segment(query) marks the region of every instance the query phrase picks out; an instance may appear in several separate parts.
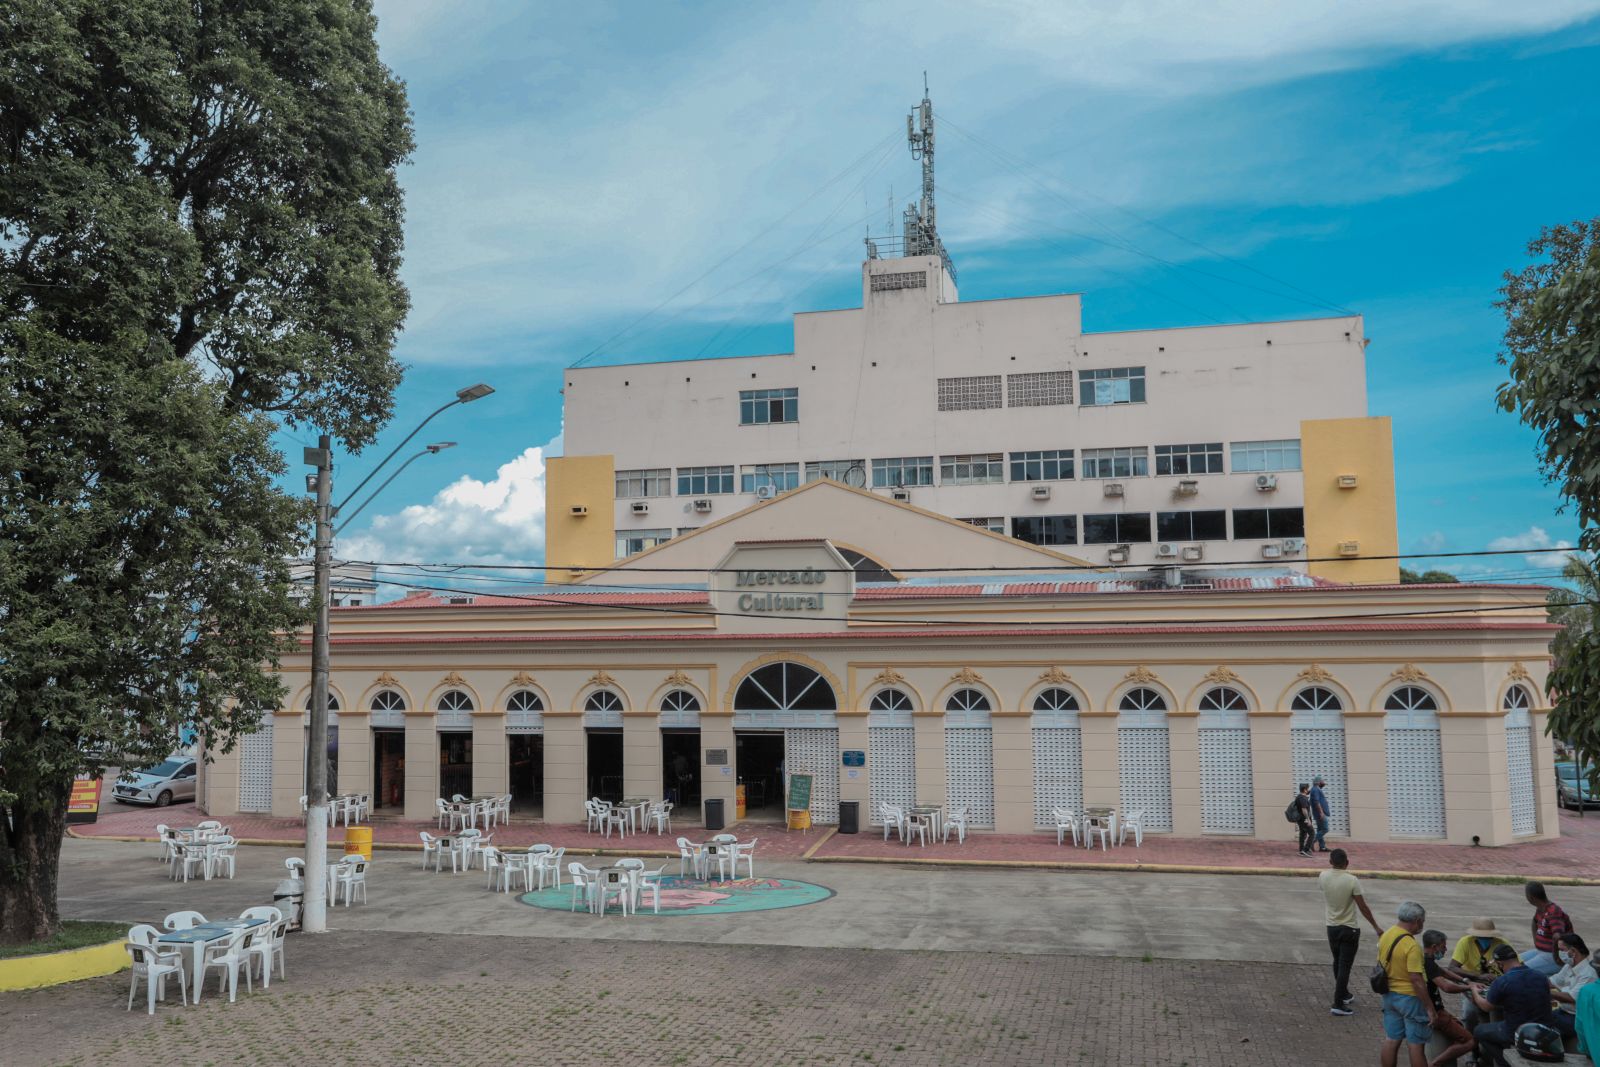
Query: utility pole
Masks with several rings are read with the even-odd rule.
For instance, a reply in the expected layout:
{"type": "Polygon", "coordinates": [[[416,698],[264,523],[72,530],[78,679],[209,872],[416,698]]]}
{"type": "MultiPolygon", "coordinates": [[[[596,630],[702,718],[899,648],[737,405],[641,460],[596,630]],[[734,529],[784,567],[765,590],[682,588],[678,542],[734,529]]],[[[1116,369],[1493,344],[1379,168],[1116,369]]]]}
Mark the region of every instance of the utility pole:
{"type": "Polygon", "coordinates": [[[316,607],[312,653],[312,686],[309,731],[309,761],[302,929],[309,933],[326,932],[326,874],[328,831],[328,766],[327,757],[329,654],[329,619],[332,524],[331,506],[332,458],[330,435],[322,434],[317,449],[304,449],[305,463],[315,467],[316,521],[314,564],[314,592],[316,607]]]}

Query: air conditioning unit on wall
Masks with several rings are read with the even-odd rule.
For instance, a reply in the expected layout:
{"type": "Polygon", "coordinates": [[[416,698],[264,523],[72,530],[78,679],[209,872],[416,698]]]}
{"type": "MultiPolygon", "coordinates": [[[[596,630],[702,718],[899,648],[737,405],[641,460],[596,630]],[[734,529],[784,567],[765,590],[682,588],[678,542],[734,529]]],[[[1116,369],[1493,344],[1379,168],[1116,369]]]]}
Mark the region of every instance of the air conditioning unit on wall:
{"type": "Polygon", "coordinates": [[[1174,490],[1175,495],[1191,496],[1199,493],[1199,480],[1188,479],[1178,481],[1174,490]]]}
{"type": "Polygon", "coordinates": [[[1177,554],[1177,548],[1173,543],[1158,543],[1156,550],[1156,554],[1158,558],[1174,558],[1177,554]]]}
{"type": "Polygon", "coordinates": [[[693,501],[693,509],[695,512],[706,513],[711,512],[714,503],[709,499],[697,499],[693,501]]]}
{"type": "Polygon", "coordinates": [[[574,505],[570,507],[570,514],[575,517],[582,517],[588,515],[588,508],[584,505],[574,505]]]}
{"type": "Polygon", "coordinates": [[[1032,487],[1031,492],[1032,499],[1042,501],[1049,500],[1051,496],[1051,487],[1046,485],[1037,485],[1032,487]]]}
{"type": "Polygon", "coordinates": [[[1182,558],[1186,561],[1198,561],[1203,559],[1204,551],[1202,545],[1189,545],[1182,548],[1182,558]]]}
{"type": "Polygon", "coordinates": [[[1103,486],[1103,495],[1106,497],[1123,497],[1125,492],[1124,484],[1120,482],[1106,482],[1103,486]]]}
{"type": "Polygon", "coordinates": [[[767,485],[757,486],[755,494],[759,500],[768,500],[773,499],[778,493],[776,486],[767,485]]]}
{"type": "Polygon", "coordinates": [[[642,501],[637,501],[632,503],[631,508],[633,514],[646,514],[649,510],[649,506],[648,502],[642,501]]]}
{"type": "Polygon", "coordinates": [[[1108,561],[1113,564],[1124,564],[1128,562],[1130,557],[1130,545],[1118,545],[1109,549],[1108,554],[1108,561]]]}
{"type": "Polygon", "coordinates": [[[1282,547],[1276,544],[1269,544],[1261,546],[1261,554],[1264,559],[1277,559],[1282,557],[1282,547]]]}
{"type": "Polygon", "coordinates": [[[909,489],[900,488],[892,489],[891,496],[893,500],[904,502],[909,502],[911,498],[911,494],[909,489]]]}
{"type": "Polygon", "coordinates": [[[1282,542],[1281,546],[1284,554],[1289,555],[1300,554],[1304,552],[1306,548],[1306,541],[1302,538],[1285,538],[1282,542]]]}
{"type": "Polygon", "coordinates": [[[1277,476],[1273,474],[1258,474],[1255,478],[1255,488],[1259,491],[1267,492],[1276,490],[1277,486],[1277,476]]]}

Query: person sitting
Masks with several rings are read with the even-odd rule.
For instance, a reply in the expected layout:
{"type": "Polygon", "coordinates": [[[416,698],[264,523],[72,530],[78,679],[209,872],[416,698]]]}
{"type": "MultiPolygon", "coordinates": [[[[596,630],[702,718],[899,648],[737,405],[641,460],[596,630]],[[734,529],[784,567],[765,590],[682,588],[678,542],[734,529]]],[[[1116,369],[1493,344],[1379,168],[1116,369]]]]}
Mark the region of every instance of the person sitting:
{"type": "Polygon", "coordinates": [[[1551,1008],[1551,989],[1548,977],[1524,964],[1511,946],[1503,945],[1495,948],[1494,959],[1505,972],[1484,991],[1481,986],[1473,986],[1470,995],[1479,1012],[1487,1019],[1496,1009],[1502,1013],[1501,1021],[1480,1023],[1472,1030],[1480,1051],[1480,1062],[1486,1054],[1493,1067],[1509,1067],[1503,1052],[1514,1045],[1517,1030],[1526,1023],[1533,1022],[1561,1029],[1551,1008]]]}
{"type": "MultiPolygon", "coordinates": [[[[1501,967],[1494,961],[1494,953],[1500,946],[1511,947],[1500,935],[1492,918],[1481,917],[1476,919],[1465,935],[1459,939],[1449,960],[1442,963],[1441,968],[1453,980],[1462,984],[1491,983],[1502,974],[1501,967]]],[[[1463,996],[1461,1015],[1464,1025],[1470,1030],[1480,1023],[1488,1020],[1486,1016],[1481,1016],[1470,996],[1463,996]]]]}
{"type": "Polygon", "coordinates": [[[1567,933],[1558,939],[1558,954],[1564,961],[1563,967],[1551,980],[1553,999],[1572,1008],[1558,1008],[1556,1012],[1558,1019],[1556,1028],[1565,1034],[1575,1033],[1575,1026],[1572,1022],[1578,992],[1583,987],[1599,980],[1585,941],[1577,933],[1567,933]]]}
{"type": "Polygon", "coordinates": [[[1531,880],[1525,884],[1525,899],[1536,909],[1531,923],[1534,948],[1521,954],[1522,963],[1549,977],[1555,975],[1562,967],[1556,956],[1556,942],[1559,937],[1573,931],[1573,924],[1565,911],[1549,900],[1543,883],[1531,880]]]}
{"type": "Polygon", "coordinates": [[[1429,1062],[1429,1067],[1441,1067],[1472,1051],[1476,1046],[1476,1041],[1471,1031],[1457,1018],[1445,1009],[1440,992],[1466,994],[1470,992],[1470,984],[1452,979],[1438,962],[1444,955],[1447,943],[1445,935],[1438,930],[1428,929],[1422,935],[1425,974],[1429,994],[1435,1009],[1435,1017],[1431,1025],[1433,1031],[1451,1043],[1429,1062]]]}

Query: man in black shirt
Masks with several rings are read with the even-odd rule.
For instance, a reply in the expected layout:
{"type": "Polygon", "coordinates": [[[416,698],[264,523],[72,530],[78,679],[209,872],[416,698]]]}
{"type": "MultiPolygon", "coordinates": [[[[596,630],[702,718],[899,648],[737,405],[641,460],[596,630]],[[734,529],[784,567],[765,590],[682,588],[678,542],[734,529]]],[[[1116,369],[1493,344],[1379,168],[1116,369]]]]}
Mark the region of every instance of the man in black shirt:
{"type": "Polygon", "coordinates": [[[1299,792],[1295,800],[1299,841],[1299,855],[1306,857],[1314,856],[1311,850],[1315,837],[1315,827],[1312,802],[1310,794],[1310,783],[1300,783],[1299,792]]]}
{"type": "Polygon", "coordinates": [[[1469,993],[1469,986],[1456,981],[1438,964],[1447,949],[1447,939],[1442,932],[1430,929],[1423,932],[1421,940],[1424,952],[1424,969],[1428,992],[1437,1013],[1433,1026],[1434,1031],[1449,1041],[1450,1045],[1431,1061],[1429,1067],[1439,1067],[1452,1062],[1476,1048],[1476,1041],[1471,1031],[1444,1007],[1441,992],[1458,993],[1469,993]]]}

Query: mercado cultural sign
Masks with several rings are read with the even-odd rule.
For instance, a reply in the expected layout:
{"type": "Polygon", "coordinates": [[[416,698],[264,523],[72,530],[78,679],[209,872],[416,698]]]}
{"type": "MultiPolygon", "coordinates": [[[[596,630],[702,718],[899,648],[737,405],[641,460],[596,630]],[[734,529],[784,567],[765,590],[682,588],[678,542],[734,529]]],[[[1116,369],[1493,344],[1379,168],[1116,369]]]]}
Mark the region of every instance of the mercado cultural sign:
{"type": "Polygon", "coordinates": [[[735,577],[736,588],[767,587],[780,587],[773,592],[747,592],[738,597],[737,606],[740,611],[775,612],[794,611],[820,611],[824,605],[820,590],[810,590],[803,587],[821,585],[826,581],[827,573],[810,567],[791,570],[736,570],[735,577]]]}
{"type": "Polygon", "coordinates": [[[81,823],[91,823],[97,820],[101,787],[101,778],[80,775],[75,777],[69,796],[66,821],[70,824],[81,823]]]}

